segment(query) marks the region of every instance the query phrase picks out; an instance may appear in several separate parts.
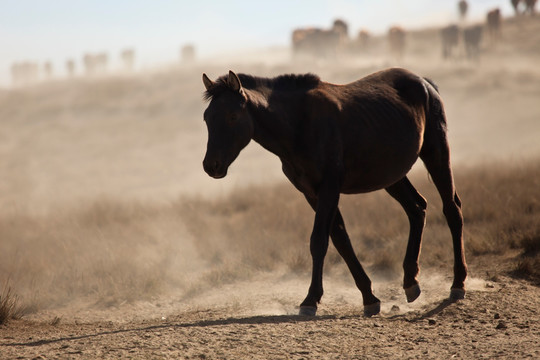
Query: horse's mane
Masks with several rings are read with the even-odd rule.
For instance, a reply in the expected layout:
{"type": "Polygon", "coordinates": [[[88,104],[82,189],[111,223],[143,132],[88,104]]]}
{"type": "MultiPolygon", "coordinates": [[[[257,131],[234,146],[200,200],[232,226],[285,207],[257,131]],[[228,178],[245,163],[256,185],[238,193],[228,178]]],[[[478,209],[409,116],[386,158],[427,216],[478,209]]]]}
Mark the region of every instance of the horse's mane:
{"type": "MultiPolygon", "coordinates": [[[[317,86],[320,82],[319,76],[310,73],[298,75],[296,74],[287,74],[272,78],[268,78],[258,77],[240,73],[238,76],[243,88],[250,89],[264,88],[270,90],[286,91],[303,90],[308,90],[317,86]]],[[[204,99],[209,100],[213,97],[218,95],[230,89],[227,80],[229,76],[225,75],[220,77],[214,82],[214,86],[204,93],[204,99]]]]}

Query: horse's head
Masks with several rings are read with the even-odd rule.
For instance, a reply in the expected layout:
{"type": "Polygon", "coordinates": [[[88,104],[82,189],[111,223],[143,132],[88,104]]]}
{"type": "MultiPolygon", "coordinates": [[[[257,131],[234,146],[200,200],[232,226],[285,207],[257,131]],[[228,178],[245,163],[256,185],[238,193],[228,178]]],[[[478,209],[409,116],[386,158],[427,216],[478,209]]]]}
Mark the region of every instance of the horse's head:
{"type": "Polygon", "coordinates": [[[209,176],[216,178],[222,178],[226,176],[228,168],[246,145],[250,142],[253,132],[253,123],[247,108],[248,100],[238,76],[230,70],[228,76],[222,77],[214,82],[203,73],[203,82],[206,88],[206,98],[210,99],[210,103],[204,113],[204,118],[208,131],[208,138],[207,149],[203,164],[204,169],[209,176]]]}

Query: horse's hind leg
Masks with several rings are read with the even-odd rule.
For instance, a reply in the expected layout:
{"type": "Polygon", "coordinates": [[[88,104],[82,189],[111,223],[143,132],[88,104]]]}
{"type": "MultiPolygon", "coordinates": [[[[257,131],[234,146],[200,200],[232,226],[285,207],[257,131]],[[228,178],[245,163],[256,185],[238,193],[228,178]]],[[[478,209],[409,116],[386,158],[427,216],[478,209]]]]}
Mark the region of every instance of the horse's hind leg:
{"type": "Polygon", "coordinates": [[[403,263],[404,275],[403,287],[404,287],[408,302],[414,301],[421,293],[417,278],[419,271],[419,265],[418,263],[423,232],[425,224],[425,216],[427,204],[426,200],[417,191],[407,178],[405,177],[385,190],[401,204],[408,217],[410,225],[410,230],[407,248],[405,258],[403,263]]]}
{"type": "Polygon", "coordinates": [[[426,135],[426,140],[422,149],[420,156],[432,178],[435,185],[441,197],[443,205],[443,211],[450,229],[453,238],[454,258],[454,278],[451,290],[450,297],[453,300],[462,299],[465,295],[464,281],[467,275],[467,268],[464,251],[463,236],[463,217],[461,209],[461,201],[456,191],[454,183],[450,161],[450,153],[445,131],[440,130],[431,132],[431,136],[426,135]]]}

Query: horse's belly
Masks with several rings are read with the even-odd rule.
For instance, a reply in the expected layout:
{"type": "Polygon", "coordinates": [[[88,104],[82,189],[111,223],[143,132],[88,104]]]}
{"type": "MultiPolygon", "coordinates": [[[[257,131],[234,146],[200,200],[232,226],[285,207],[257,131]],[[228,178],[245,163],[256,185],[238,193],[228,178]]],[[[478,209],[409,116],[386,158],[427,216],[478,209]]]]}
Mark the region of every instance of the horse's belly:
{"type": "Polygon", "coordinates": [[[418,158],[421,145],[418,141],[418,143],[411,143],[404,147],[398,148],[391,148],[371,149],[371,151],[359,152],[359,154],[345,162],[345,173],[344,182],[342,188],[342,193],[360,193],[369,192],[385,188],[393,184],[403,178],[410,170],[418,158]]]}

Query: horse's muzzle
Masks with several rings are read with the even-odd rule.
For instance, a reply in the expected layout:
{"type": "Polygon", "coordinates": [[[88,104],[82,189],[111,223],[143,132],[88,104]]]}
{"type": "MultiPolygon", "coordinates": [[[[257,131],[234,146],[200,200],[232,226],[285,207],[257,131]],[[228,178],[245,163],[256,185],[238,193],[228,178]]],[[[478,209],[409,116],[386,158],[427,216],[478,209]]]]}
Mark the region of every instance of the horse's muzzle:
{"type": "Polygon", "coordinates": [[[206,157],[203,163],[203,167],[206,173],[210,176],[216,179],[220,179],[225,177],[227,174],[227,167],[221,162],[217,160],[207,160],[206,157]]]}

